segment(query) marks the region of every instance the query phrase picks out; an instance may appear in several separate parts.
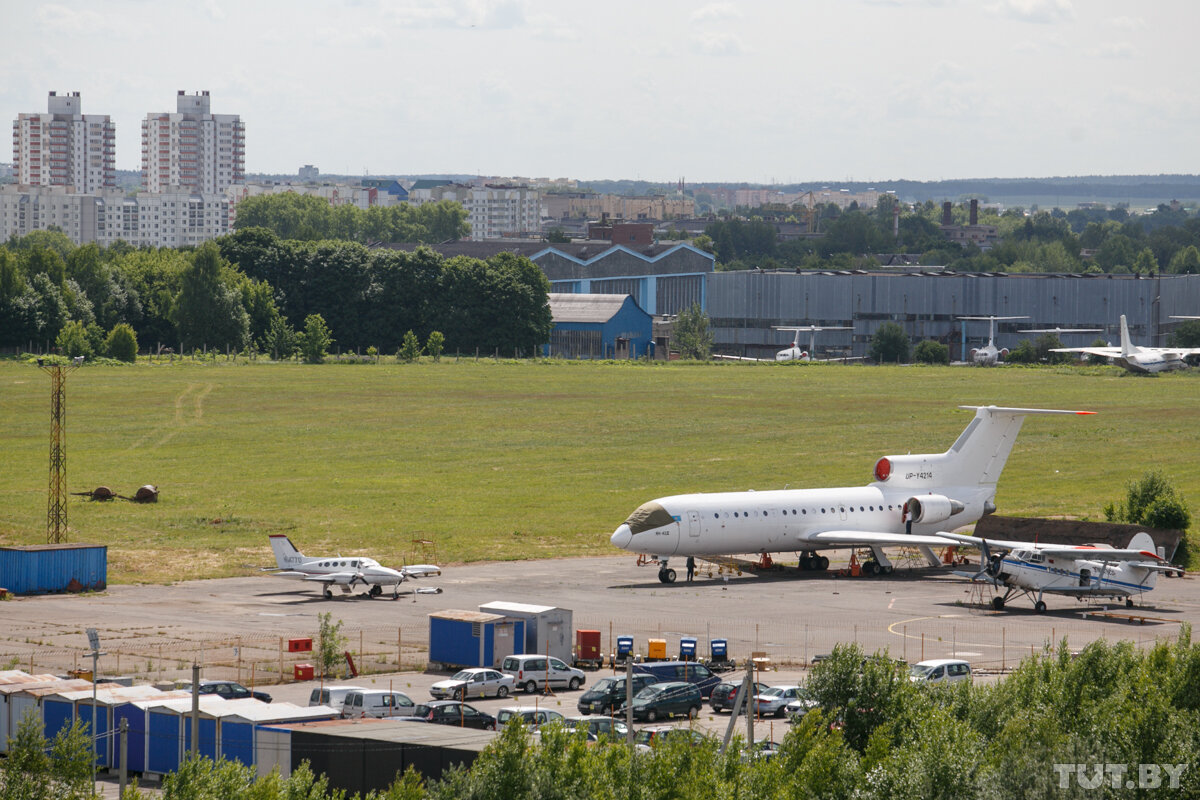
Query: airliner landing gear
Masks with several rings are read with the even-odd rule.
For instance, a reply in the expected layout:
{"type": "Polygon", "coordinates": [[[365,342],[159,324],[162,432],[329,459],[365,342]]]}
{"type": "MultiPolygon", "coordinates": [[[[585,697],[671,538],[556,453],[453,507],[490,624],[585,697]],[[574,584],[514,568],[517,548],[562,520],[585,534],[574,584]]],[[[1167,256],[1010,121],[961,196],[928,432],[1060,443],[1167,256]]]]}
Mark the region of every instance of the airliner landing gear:
{"type": "Polygon", "coordinates": [[[668,584],[676,582],[676,574],[675,570],[668,568],[666,559],[661,559],[658,577],[661,583],[668,584]]]}
{"type": "Polygon", "coordinates": [[[800,556],[799,563],[800,569],[804,571],[818,571],[827,569],[829,562],[827,557],[805,553],[800,556]]]}

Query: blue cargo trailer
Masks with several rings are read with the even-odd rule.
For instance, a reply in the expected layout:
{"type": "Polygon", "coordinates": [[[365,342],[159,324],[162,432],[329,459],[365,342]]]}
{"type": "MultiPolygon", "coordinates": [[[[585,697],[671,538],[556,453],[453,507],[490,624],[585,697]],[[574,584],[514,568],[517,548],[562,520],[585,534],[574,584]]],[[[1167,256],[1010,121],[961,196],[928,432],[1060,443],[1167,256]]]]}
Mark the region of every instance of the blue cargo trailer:
{"type": "Polygon", "coordinates": [[[107,550],[105,546],[82,544],[45,545],[0,547],[0,586],[17,595],[48,593],[99,591],[106,588],[107,574],[107,550]]]}
{"type": "Polygon", "coordinates": [[[446,610],[430,614],[429,643],[429,661],[449,667],[487,667],[498,668],[506,656],[524,653],[525,625],[523,620],[478,611],[446,610]]]}

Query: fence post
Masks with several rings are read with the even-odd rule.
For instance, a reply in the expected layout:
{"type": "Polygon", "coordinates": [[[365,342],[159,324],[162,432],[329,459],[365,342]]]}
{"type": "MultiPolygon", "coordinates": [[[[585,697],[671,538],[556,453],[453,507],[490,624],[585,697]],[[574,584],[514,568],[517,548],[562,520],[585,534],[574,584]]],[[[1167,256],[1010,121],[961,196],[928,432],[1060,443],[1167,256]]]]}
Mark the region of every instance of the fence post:
{"type": "Polygon", "coordinates": [[[283,637],[279,636],[278,657],[278,681],[282,684],[284,680],[283,661],[283,637]]]}
{"type": "Polygon", "coordinates": [[[1001,657],[1001,670],[1003,673],[1006,669],[1006,626],[1002,626],[1002,641],[1001,650],[1002,650],[1001,657]]]}

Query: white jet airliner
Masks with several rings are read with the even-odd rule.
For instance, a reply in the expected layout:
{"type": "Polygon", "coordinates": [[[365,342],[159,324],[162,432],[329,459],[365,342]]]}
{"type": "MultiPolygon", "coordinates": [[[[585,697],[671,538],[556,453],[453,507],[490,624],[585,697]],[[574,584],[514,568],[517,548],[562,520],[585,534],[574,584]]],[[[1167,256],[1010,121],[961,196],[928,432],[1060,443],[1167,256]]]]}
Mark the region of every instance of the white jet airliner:
{"type": "Polygon", "coordinates": [[[988,343],[980,348],[974,348],[970,351],[973,362],[980,366],[995,366],[1002,358],[1007,357],[1009,352],[1007,348],[997,349],[994,343],[996,321],[1001,320],[1027,319],[1027,316],[959,316],[958,320],[986,320],[990,322],[988,343]]]}
{"type": "Polygon", "coordinates": [[[940,454],[885,456],[876,462],[873,482],[864,487],[687,494],[660,498],[641,505],[611,536],[613,546],[659,559],[659,581],[674,583],[675,571],[667,566],[669,557],[710,557],[752,553],[766,555],[773,552],[800,552],[800,569],[826,569],[829,560],[816,551],[837,548],[871,548],[874,558],[863,566],[866,573],[873,575],[893,570],[882,548],[886,546],[919,546],[932,566],[939,563],[929,547],[951,544],[935,533],[975,522],[993,510],[997,481],[1027,414],[1093,414],[1085,411],[963,406],[976,411],[975,416],[948,451],[940,454]]]}
{"type": "Polygon", "coordinates": [[[1128,331],[1126,316],[1121,314],[1120,321],[1121,347],[1108,346],[1104,347],[1056,348],[1050,352],[1070,352],[1102,356],[1108,358],[1131,372],[1142,373],[1155,373],[1186,368],[1185,356],[1200,354],[1200,348],[1167,348],[1143,347],[1132,344],[1128,331]]]}
{"type": "Polygon", "coordinates": [[[398,570],[381,566],[375,559],[360,557],[307,557],[296,549],[287,535],[270,535],[270,540],[277,562],[277,570],[272,570],[272,574],[278,577],[322,583],[324,599],[331,599],[333,585],[339,586],[343,594],[349,594],[357,582],[369,587],[368,594],[372,597],[380,596],[383,586],[393,586],[393,599],[397,599],[399,584],[410,578],[440,574],[440,568],[434,565],[410,565],[398,570]]]}

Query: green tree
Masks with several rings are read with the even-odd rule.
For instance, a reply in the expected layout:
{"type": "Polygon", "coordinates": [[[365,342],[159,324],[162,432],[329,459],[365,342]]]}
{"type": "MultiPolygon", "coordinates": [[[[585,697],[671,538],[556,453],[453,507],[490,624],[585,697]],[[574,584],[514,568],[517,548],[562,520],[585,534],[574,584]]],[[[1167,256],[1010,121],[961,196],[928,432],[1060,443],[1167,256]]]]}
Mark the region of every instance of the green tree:
{"type": "Polygon", "coordinates": [[[554,226],[549,229],[546,234],[546,241],[552,243],[567,243],[571,241],[570,237],[569,237],[561,226],[554,226]]]}
{"type": "Polygon", "coordinates": [[[85,326],[75,321],[69,321],[63,327],[58,334],[55,341],[56,348],[64,355],[70,358],[80,356],[91,357],[95,354],[90,343],[85,326]]]}
{"type": "Polygon", "coordinates": [[[136,335],[132,327],[125,323],[117,323],[109,333],[105,342],[105,351],[110,358],[133,363],[137,360],[138,346],[136,335]]]}
{"type": "Polygon", "coordinates": [[[296,353],[299,335],[282,316],[277,316],[271,323],[263,338],[263,348],[265,352],[271,353],[273,358],[277,360],[284,359],[289,359],[296,353]]]}
{"type": "Polygon", "coordinates": [[[924,340],[916,346],[913,356],[915,361],[919,363],[938,364],[949,364],[949,347],[933,340],[924,340]]]}
{"type": "Polygon", "coordinates": [[[425,350],[432,358],[433,362],[439,362],[445,345],[445,337],[441,332],[435,330],[430,333],[425,346],[425,350]]]}
{"type": "Polygon", "coordinates": [[[7,757],[0,764],[0,799],[9,800],[83,800],[92,798],[93,762],[91,749],[92,743],[85,722],[78,720],[60,730],[49,744],[49,753],[41,719],[31,709],[17,724],[14,737],[10,738],[7,757]]]}
{"type": "Polygon", "coordinates": [[[180,289],[171,307],[171,317],[184,348],[189,349],[208,345],[217,349],[230,348],[240,351],[246,343],[249,329],[249,320],[242,303],[241,293],[231,285],[231,276],[224,275],[222,260],[218,246],[211,241],[205,243],[196,251],[191,264],[182,271],[180,289]]]}
{"type": "Polygon", "coordinates": [[[1145,473],[1142,478],[1128,483],[1125,500],[1116,504],[1110,503],[1104,509],[1105,518],[1110,521],[1144,525],[1150,527],[1185,530],[1190,526],[1190,512],[1186,503],[1178,493],[1170,480],[1160,471],[1152,470],[1145,473]]]}
{"type": "Polygon", "coordinates": [[[1200,320],[1193,320],[1182,323],[1172,334],[1170,339],[1172,347],[1191,348],[1200,347],[1200,320]]]}
{"type": "Polygon", "coordinates": [[[342,620],[334,622],[330,612],[318,613],[318,632],[316,638],[315,657],[317,661],[317,665],[323,678],[331,675],[343,657],[347,642],[346,638],[342,633],[342,620]]]}
{"type": "Polygon", "coordinates": [[[412,330],[408,330],[405,334],[400,348],[397,353],[397,359],[406,363],[413,363],[418,359],[421,353],[421,347],[415,334],[412,330]]]}
{"type": "Polygon", "coordinates": [[[892,322],[886,322],[878,328],[872,339],[869,352],[871,359],[879,363],[905,363],[909,361],[911,345],[908,335],[899,324],[892,322]]]}
{"type": "Polygon", "coordinates": [[[305,330],[297,336],[297,346],[306,363],[315,364],[322,363],[328,354],[328,349],[334,341],[331,336],[331,332],[320,314],[312,314],[305,319],[305,330]]]}
{"type": "Polygon", "coordinates": [[[1177,251],[1169,263],[1169,272],[1179,274],[1200,274],[1200,250],[1194,245],[1190,245],[1177,251]]]}
{"type": "Polygon", "coordinates": [[[1149,248],[1144,248],[1138,254],[1134,261],[1133,267],[1133,271],[1138,274],[1149,274],[1158,272],[1158,262],[1153,251],[1149,248]]]}
{"type": "Polygon", "coordinates": [[[698,303],[694,303],[691,307],[682,311],[677,315],[672,332],[672,345],[684,358],[707,360],[712,352],[713,336],[708,315],[702,311],[698,303]]]}
{"type": "Polygon", "coordinates": [[[1005,357],[1005,361],[1011,363],[1024,363],[1028,364],[1037,363],[1038,359],[1038,351],[1033,341],[1029,339],[1023,339],[1005,357]]]}

